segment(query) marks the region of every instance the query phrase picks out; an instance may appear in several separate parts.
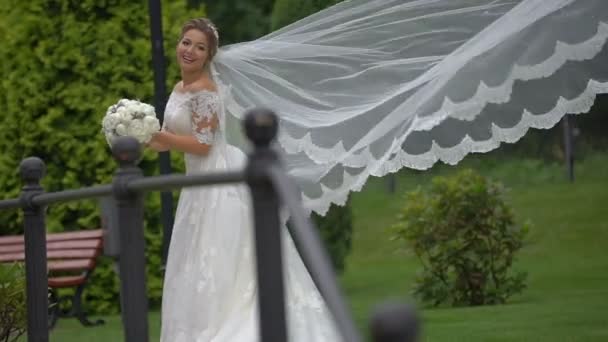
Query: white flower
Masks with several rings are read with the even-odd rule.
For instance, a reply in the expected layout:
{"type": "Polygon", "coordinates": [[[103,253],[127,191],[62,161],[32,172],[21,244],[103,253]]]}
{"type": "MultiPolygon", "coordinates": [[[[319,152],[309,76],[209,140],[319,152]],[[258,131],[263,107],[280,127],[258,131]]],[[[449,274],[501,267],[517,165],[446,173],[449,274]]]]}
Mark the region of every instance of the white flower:
{"type": "Polygon", "coordinates": [[[116,125],[117,125],[121,122],[121,118],[118,114],[114,113],[115,114],[110,114],[105,116],[102,122],[103,127],[106,131],[115,129],[116,125]]]}
{"type": "Polygon", "coordinates": [[[128,99],[123,99],[125,98],[121,99],[117,102],[117,105],[126,106],[132,101],[128,99]]]}
{"type": "Polygon", "coordinates": [[[148,140],[149,140],[147,131],[145,126],[144,125],[143,121],[137,120],[133,120],[135,121],[132,121],[127,130],[127,135],[136,138],[140,143],[144,143],[148,140]]]}
{"type": "Polygon", "coordinates": [[[122,123],[121,123],[117,125],[114,130],[115,130],[115,133],[119,136],[123,136],[127,135],[127,127],[122,123]]]}
{"type": "Polygon", "coordinates": [[[160,126],[159,122],[157,118],[152,116],[147,116],[143,118],[143,123],[146,130],[146,131],[151,132],[155,132],[159,130],[160,130],[160,126]]]}
{"type": "Polygon", "coordinates": [[[120,121],[121,122],[127,122],[131,120],[131,116],[126,107],[121,107],[117,109],[116,114],[120,121]]]}
{"type": "Polygon", "coordinates": [[[155,117],[156,115],[154,107],[150,105],[145,105],[145,107],[144,112],[146,116],[155,117]]]}

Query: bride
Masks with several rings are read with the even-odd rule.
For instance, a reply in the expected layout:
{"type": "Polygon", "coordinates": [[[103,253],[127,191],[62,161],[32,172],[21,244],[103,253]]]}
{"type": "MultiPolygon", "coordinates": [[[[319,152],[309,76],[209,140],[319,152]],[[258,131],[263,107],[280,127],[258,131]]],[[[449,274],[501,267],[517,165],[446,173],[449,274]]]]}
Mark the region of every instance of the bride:
{"type": "MultiPolygon", "coordinates": [[[[208,188],[184,188],[180,195],[167,263],[162,308],[162,341],[181,342],[202,341],[254,341],[258,338],[256,278],[253,249],[253,223],[250,211],[250,197],[245,188],[234,186],[219,186],[208,188]]],[[[167,103],[163,130],[154,136],[148,146],[158,151],[173,150],[184,152],[186,173],[240,169],[244,167],[245,157],[240,150],[227,144],[224,135],[223,101],[221,92],[211,76],[210,65],[218,49],[218,34],[211,22],[205,19],[192,19],[185,24],[177,48],[177,59],[180,66],[182,79],[174,88],[167,103]]],[[[291,241],[286,241],[289,247],[286,253],[286,286],[290,341],[338,341],[331,318],[291,241]]]]}
{"type": "MultiPolygon", "coordinates": [[[[184,152],[187,173],[239,169],[244,165],[243,149],[245,141],[234,128],[246,110],[260,105],[275,110],[280,116],[278,143],[286,170],[297,180],[306,209],[324,214],[332,203],[343,204],[351,191],[359,191],[370,176],[382,176],[405,167],[426,170],[439,160],[453,165],[469,153],[491,151],[504,142],[516,142],[531,128],[551,128],[565,115],[588,112],[597,94],[608,92],[608,44],[608,0],[347,0],[254,41],[218,48],[218,31],[208,19],[192,19],[183,28],[176,52],[183,79],[175,86],[166,107],[164,128],[153,137],[149,146],[158,151],[171,150],[184,152]]],[[[162,341],[257,341],[256,285],[249,197],[246,189],[236,186],[183,189],[179,201],[167,264],[162,311],[162,341]]],[[[291,341],[339,341],[330,315],[287,233],[285,237],[285,277],[289,336],[291,341]]]]}

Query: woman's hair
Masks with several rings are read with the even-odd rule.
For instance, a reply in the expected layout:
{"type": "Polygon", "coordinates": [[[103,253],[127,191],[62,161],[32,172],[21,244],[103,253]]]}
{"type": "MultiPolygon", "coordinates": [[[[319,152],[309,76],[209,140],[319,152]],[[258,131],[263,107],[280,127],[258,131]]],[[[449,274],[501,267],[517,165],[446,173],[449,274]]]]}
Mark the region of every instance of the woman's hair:
{"type": "Polygon", "coordinates": [[[195,29],[203,32],[206,36],[210,46],[208,47],[209,51],[208,56],[209,63],[217,53],[219,40],[218,32],[215,26],[209,19],[205,18],[197,18],[188,20],[182,27],[180,39],[182,39],[185,33],[191,29],[195,29]]]}

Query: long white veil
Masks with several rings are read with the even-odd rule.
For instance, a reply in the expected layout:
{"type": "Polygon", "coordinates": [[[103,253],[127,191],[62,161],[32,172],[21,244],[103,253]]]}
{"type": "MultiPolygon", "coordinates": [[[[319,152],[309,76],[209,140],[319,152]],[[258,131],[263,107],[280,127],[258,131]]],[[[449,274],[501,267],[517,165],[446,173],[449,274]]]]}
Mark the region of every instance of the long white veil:
{"type": "MultiPolygon", "coordinates": [[[[331,203],[343,204],[350,191],[359,191],[370,175],[381,176],[404,167],[427,169],[439,160],[454,164],[471,152],[485,152],[495,148],[502,142],[515,142],[531,127],[548,128],[556,124],[564,114],[584,112],[590,108],[597,94],[608,91],[608,0],[349,0],[313,15],[257,40],[223,47],[214,62],[215,75],[231,92],[226,104],[228,121],[239,120],[248,108],[263,106],[275,110],[281,119],[279,142],[287,169],[302,189],[304,203],[307,208],[323,214],[331,203]]],[[[244,146],[238,130],[228,130],[228,138],[233,145],[244,146]]]]}

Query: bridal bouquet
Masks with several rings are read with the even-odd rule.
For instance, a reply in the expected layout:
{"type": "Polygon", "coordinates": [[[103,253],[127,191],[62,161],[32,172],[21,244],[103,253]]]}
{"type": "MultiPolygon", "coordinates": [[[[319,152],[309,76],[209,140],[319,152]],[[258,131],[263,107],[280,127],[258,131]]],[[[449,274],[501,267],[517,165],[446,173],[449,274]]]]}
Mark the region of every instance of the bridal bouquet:
{"type": "Polygon", "coordinates": [[[140,143],[144,144],[149,142],[153,133],[160,130],[160,125],[155,113],[154,107],[148,104],[136,100],[122,99],[115,104],[109,107],[102,121],[102,129],[109,145],[112,145],[113,140],[121,136],[130,136],[136,138],[140,143]]]}

